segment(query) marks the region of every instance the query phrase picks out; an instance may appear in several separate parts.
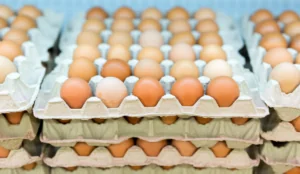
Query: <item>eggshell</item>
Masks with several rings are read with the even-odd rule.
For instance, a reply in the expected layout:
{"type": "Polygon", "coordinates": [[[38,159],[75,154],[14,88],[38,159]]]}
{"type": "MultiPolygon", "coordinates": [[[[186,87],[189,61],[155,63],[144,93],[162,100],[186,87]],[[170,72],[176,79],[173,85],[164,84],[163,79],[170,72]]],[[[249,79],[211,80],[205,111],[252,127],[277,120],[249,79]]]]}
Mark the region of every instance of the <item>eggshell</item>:
{"type": "MultiPolygon", "coordinates": [[[[2,84],[5,80],[8,74],[15,72],[17,72],[17,68],[16,67],[9,59],[2,57],[0,57],[0,67],[1,71],[0,76],[0,84],[2,84]]],[[[1,41],[0,43],[0,55],[1,55],[1,41]]],[[[6,48],[4,47],[2,47],[2,48],[6,48]]]]}
{"type": "Polygon", "coordinates": [[[215,45],[222,46],[223,44],[223,40],[221,36],[216,32],[204,32],[206,33],[201,33],[200,38],[199,36],[198,44],[204,47],[205,46],[214,44],[212,45],[215,45]]]}
{"type": "Polygon", "coordinates": [[[136,143],[137,145],[137,146],[141,147],[145,154],[150,157],[154,157],[158,156],[162,149],[167,145],[167,141],[166,140],[162,140],[157,142],[150,142],[140,139],[138,139],[136,143]]]}
{"type": "Polygon", "coordinates": [[[190,32],[192,28],[191,27],[188,21],[186,20],[174,20],[176,21],[171,21],[169,25],[168,26],[168,30],[174,34],[180,33],[183,32],[190,32]]]}
{"type": "Polygon", "coordinates": [[[162,116],[164,117],[160,117],[161,121],[165,124],[169,125],[173,124],[178,120],[178,116],[162,116]]]}
{"type": "Polygon", "coordinates": [[[173,46],[180,43],[185,43],[191,45],[191,46],[195,44],[196,42],[196,41],[192,33],[190,32],[183,32],[175,34],[174,34],[172,38],[170,39],[169,43],[172,47],[173,46]]]}
{"type": "Polygon", "coordinates": [[[284,33],[285,33],[290,36],[292,37],[298,34],[300,34],[300,21],[295,21],[290,23],[286,25],[285,24],[284,33]]]}
{"type": "Polygon", "coordinates": [[[125,97],[128,95],[126,86],[125,85],[122,81],[117,78],[113,77],[107,77],[102,79],[101,79],[99,83],[97,84],[96,93],[95,95],[102,100],[103,103],[109,108],[115,108],[119,107],[119,106],[125,97]]]}
{"type": "Polygon", "coordinates": [[[282,34],[280,33],[274,32],[276,33],[268,33],[264,35],[260,41],[260,46],[266,49],[267,51],[273,48],[287,48],[288,45],[286,40],[282,34]]]}
{"type": "Polygon", "coordinates": [[[189,19],[189,14],[184,8],[180,7],[176,6],[178,7],[175,7],[168,11],[167,16],[168,19],[171,20],[185,20],[189,19]]]}
{"type": "Polygon", "coordinates": [[[270,75],[270,79],[276,80],[279,84],[282,92],[287,93],[291,93],[293,92],[295,88],[297,88],[300,82],[300,75],[299,71],[295,66],[294,64],[285,62],[274,67],[270,75]]]}
{"type": "Polygon", "coordinates": [[[1,146],[0,147],[0,158],[7,158],[9,156],[10,150],[5,148],[1,146]]]}
{"type": "Polygon", "coordinates": [[[103,21],[102,21],[95,19],[89,19],[83,24],[82,29],[82,31],[93,32],[97,33],[98,35],[98,37],[101,32],[102,31],[106,29],[106,27],[103,21]]]}
{"type": "Polygon", "coordinates": [[[78,45],[83,45],[81,44],[88,45],[97,46],[102,43],[102,39],[101,38],[97,33],[89,31],[82,31],[77,37],[77,41],[76,41],[78,45]]]}
{"type": "Polygon", "coordinates": [[[172,146],[174,146],[178,151],[181,155],[182,156],[186,157],[191,156],[196,152],[197,148],[194,144],[188,141],[172,140],[172,146]]]}
{"type": "Polygon", "coordinates": [[[68,104],[70,108],[76,109],[80,109],[85,103],[88,98],[92,96],[92,92],[90,87],[88,83],[85,81],[79,78],[70,78],[66,80],[61,87],[60,94],[62,99],[68,104]]]}
{"type": "Polygon", "coordinates": [[[21,29],[27,32],[29,30],[33,28],[36,28],[37,26],[35,20],[27,16],[21,15],[20,15],[16,17],[13,21],[11,25],[11,28],[21,29]]]}
{"type": "Polygon", "coordinates": [[[273,68],[279,64],[284,62],[288,62],[293,63],[293,58],[290,52],[285,48],[275,48],[268,50],[268,51],[265,55],[263,59],[263,62],[270,64],[272,68],[273,68]]]}
{"type": "Polygon", "coordinates": [[[8,122],[13,125],[16,125],[20,123],[23,116],[24,112],[15,112],[13,113],[6,113],[5,116],[8,122]]]}
{"type": "Polygon", "coordinates": [[[300,52],[300,34],[296,35],[295,36],[291,38],[290,46],[289,47],[294,49],[299,52],[300,52]]]}
{"type": "Polygon", "coordinates": [[[140,170],[145,166],[128,166],[133,170],[140,170]]]}
{"type": "Polygon", "coordinates": [[[27,164],[23,166],[22,167],[23,170],[29,171],[34,169],[37,165],[37,163],[36,162],[32,162],[34,163],[27,164]]]}
{"type": "Polygon", "coordinates": [[[103,20],[108,17],[108,15],[104,9],[100,7],[94,7],[90,9],[89,10],[86,14],[86,18],[88,19],[92,19],[103,20]]]}
{"type": "Polygon", "coordinates": [[[89,82],[92,77],[97,75],[97,71],[96,67],[93,62],[83,57],[82,58],[78,58],[73,61],[69,68],[68,76],[71,78],[80,78],[88,82],[89,82]]]}
{"type": "Polygon", "coordinates": [[[125,118],[127,121],[128,122],[134,125],[140,123],[142,119],[141,117],[125,117],[125,118]]]}
{"type": "Polygon", "coordinates": [[[179,60],[173,65],[170,71],[170,75],[176,79],[178,80],[185,77],[191,77],[198,78],[200,74],[198,68],[193,61],[187,60],[179,60]]]}
{"type": "Polygon", "coordinates": [[[95,118],[91,120],[94,122],[100,124],[104,123],[106,120],[107,119],[95,118]]]}
{"type": "MultiPolygon", "coordinates": [[[[23,52],[21,48],[18,44],[14,42],[9,40],[4,40],[6,41],[1,41],[0,44],[0,55],[3,56],[7,57],[9,60],[14,61],[14,59],[18,56],[23,55],[23,52]]],[[[11,69],[10,67],[9,69],[11,69]]]]}
{"type": "Polygon", "coordinates": [[[112,24],[111,29],[113,32],[117,31],[128,32],[132,32],[130,31],[134,30],[134,25],[132,21],[133,20],[127,19],[115,19],[113,23],[112,24]]]}
{"type": "Polygon", "coordinates": [[[139,42],[142,47],[155,47],[160,48],[164,43],[163,37],[162,36],[159,31],[153,30],[148,30],[144,32],[140,35],[139,42]]]}
{"type": "Polygon", "coordinates": [[[77,167],[75,166],[71,167],[64,167],[65,170],[68,171],[72,172],[73,171],[77,170],[77,167]]]}
{"type": "Polygon", "coordinates": [[[155,60],[149,59],[142,59],[144,60],[140,60],[136,65],[134,69],[134,75],[139,78],[147,77],[151,77],[156,79],[159,80],[164,76],[164,73],[159,63],[158,64],[155,60]]]}
{"type": "Polygon", "coordinates": [[[150,77],[143,77],[138,80],[134,86],[133,91],[133,95],[134,95],[139,98],[139,99],[145,107],[151,107],[156,106],[159,101],[164,94],[165,94],[164,91],[163,87],[158,80],[155,79],[150,77]]]}
{"type": "Polygon", "coordinates": [[[300,167],[295,167],[291,169],[284,173],[285,174],[299,174],[300,172],[300,167]]]}
{"type": "Polygon", "coordinates": [[[62,124],[67,124],[71,122],[71,119],[58,119],[57,121],[62,124]]]}
{"type": "Polygon", "coordinates": [[[109,36],[108,43],[111,46],[119,44],[123,45],[128,48],[133,44],[133,39],[130,34],[131,33],[125,32],[114,32],[109,36]]]}
{"type": "Polygon", "coordinates": [[[169,59],[175,62],[176,62],[180,60],[189,60],[194,61],[196,58],[196,54],[191,45],[184,43],[180,43],[173,46],[169,53],[169,59]]]}
{"type": "Polygon", "coordinates": [[[152,7],[150,8],[146,8],[148,9],[144,10],[141,16],[141,19],[152,19],[159,20],[163,17],[162,13],[156,8],[152,7]]]}
{"type": "Polygon", "coordinates": [[[299,21],[300,19],[297,13],[291,10],[287,10],[283,12],[283,14],[282,12],[278,18],[279,21],[285,24],[287,24],[297,21],[299,21]]]}
{"type": "Polygon", "coordinates": [[[104,77],[115,77],[121,80],[121,81],[125,81],[125,79],[131,75],[131,71],[130,67],[127,63],[122,60],[116,59],[110,59],[112,60],[107,60],[105,64],[103,66],[101,72],[101,76],[104,77]]]}
{"type": "Polygon", "coordinates": [[[280,28],[276,21],[272,19],[268,19],[270,20],[265,20],[257,24],[256,24],[255,28],[255,32],[259,33],[263,35],[267,33],[276,32],[280,32],[280,28]]]}
{"type": "Polygon", "coordinates": [[[154,47],[143,47],[138,53],[137,58],[138,60],[149,59],[155,60],[158,64],[159,63],[164,60],[164,55],[162,51],[158,48],[154,47]]]}
{"type": "Polygon", "coordinates": [[[107,147],[113,157],[117,158],[121,158],[124,157],[129,148],[131,148],[134,144],[134,142],[132,138],[127,140],[126,140],[118,144],[112,144],[107,147]]]}
{"type": "Polygon", "coordinates": [[[198,20],[210,19],[215,20],[216,16],[215,12],[211,9],[209,8],[201,8],[194,14],[194,18],[198,20]]]}
{"type": "Polygon", "coordinates": [[[93,62],[98,58],[102,57],[101,56],[101,53],[99,49],[98,48],[98,47],[90,45],[82,44],[83,45],[78,45],[76,49],[74,50],[73,57],[74,60],[80,58],[86,58],[93,62]]]}
{"type": "Polygon", "coordinates": [[[211,149],[215,156],[215,157],[220,158],[225,158],[231,151],[232,150],[228,148],[226,143],[224,142],[220,142],[222,141],[218,142],[211,148],[211,149]]]}
{"type": "Polygon", "coordinates": [[[16,29],[11,29],[3,36],[2,40],[9,40],[14,42],[20,45],[25,42],[29,40],[29,38],[27,34],[24,30],[16,29]]]}
{"type": "Polygon", "coordinates": [[[0,17],[0,29],[4,28],[8,26],[7,21],[5,19],[0,17]]]}
{"type": "Polygon", "coordinates": [[[82,156],[89,156],[93,151],[96,147],[95,146],[91,146],[84,142],[77,142],[73,148],[74,150],[77,154],[77,155],[82,156]]]}
{"type": "Polygon", "coordinates": [[[200,59],[208,63],[213,60],[217,59],[221,59],[226,60],[227,58],[226,52],[222,49],[223,48],[217,45],[207,45],[206,47],[205,45],[200,53],[200,59]]]}
{"type": "Polygon", "coordinates": [[[18,11],[18,15],[23,15],[33,18],[31,19],[35,19],[39,17],[40,16],[42,16],[42,12],[39,9],[32,5],[26,5],[24,6],[18,11]]]}
{"type": "Polygon", "coordinates": [[[203,74],[203,75],[210,78],[211,79],[213,79],[217,77],[224,76],[231,77],[233,73],[232,74],[232,70],[229,64],[225,61],[221,59],[216,59],[211,61],[204,67],[203,74]]]}
{"type": "Polygon", "coordinates": [[[238,117],[235,117],[231,118],[232,123],[236,124],[237,125],[243,125],[247,123],[249,119],[249,118],[238,117]]]}
{"type": "Polygon", "coordinates": [[[217,24],[214,20],[209,19],[206,19],[199,21],[196,26],[195,28],[196,30],[197,31],[201,33],[206,32],[218,32],[219,30],[219,28],[217,24]]]}
{"type": "Polygon", "coordinates": [[[272,14],[269,10],[264,9],[260,9],[256,11],[255,11],[251,17],[251,19],[250,17],[251,21],[257,24],[258,23],[268,19],[273,19],[273,15],[272,14]]]}
{"type": "Polygon", "coordinates": [[[215,99],[219,107],[230,107],[236,100],[239,96],[240,93],[238,84],[230,77],[222,76],[221,77],[217,77],[211,80],[207,88],[207,95],[208,95],[215,99]]]}
{"type": "Polygon", "coordinates": [[[131,8],[127,7],[121,7],[115,11],[114,16],[115,19],[121,19],[119,18],[126,19],[134,19],[135,17],[135,13],[131,8]]]}
{"type": "Polygon", "coordinates": [[[161,31],[161,26],[159,22],[159,21],[149,18],[151,19],[143,19],[138,26],[138,29],[142,32],[149,30],[154,30],[161,31]]]}
{"type": "Polygon", "coordinates": [[[211,122],[213,119],[214,118],[197,117],[195,117],[196,121],[200,124],[203,124],[204,125],[211,122]]]}
{"type": "Polygon", "coordinates": [[[171,89],[171,94],[175,96],[183,106],[193,106],[204,94],[204,89],[202,85],[198,79],[196,78],[190,77],[186,77],[178,80],[174,83],[171,89]]]}
{"type": "Polygon", "coordinates": [[[129,50],[126,46],[119,44],[114,44],[116,45],[112,45],[109,49],[107,54],[107,58],[108,60],[115,59],[123,60],[124,62],[128,62],[131,58],[131,54],[129,50]]]}
{"type": "Polygon", "coordinates": [[[10,9],[11,8],[5,5],[0,5],[0,17],[6,19],[6,20],[10,17],[14,15],[14,12],[10,9]]]}

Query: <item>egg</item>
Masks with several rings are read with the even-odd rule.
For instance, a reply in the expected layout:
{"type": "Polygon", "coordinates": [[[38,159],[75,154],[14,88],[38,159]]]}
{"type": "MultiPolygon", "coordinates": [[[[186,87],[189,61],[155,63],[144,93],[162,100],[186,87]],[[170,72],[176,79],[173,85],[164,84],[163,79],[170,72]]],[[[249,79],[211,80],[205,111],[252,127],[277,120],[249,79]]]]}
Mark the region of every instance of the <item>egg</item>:
{"type": "Polygon", "coordinates": [[[230,77],[222,76],[221,77],[217,77],[211,80],[207,88],[207,95],[208,95],[215,99],[219,107],[230,107],[238,98],[240,93],[238,84],[230,77]]]}
{"type": "Polygon", "coordinates": [[[274,67],[270,75],[270,79],[277,81],[279,84],[282,92],[287,93],[285,94],[291,93],[297,88],[300,82],[300,75],[299,71],[294,64],[286,62],[284,62],[274,67]]]}
{"type": "Polygon", "coordinates": [[[131,58],[131,54],[129,50],[126,46],[119,44],[114,44],[116,45],[112,45],[109,49],[107,53],[107,58],[108,60],[115,59],[123,60],[124,62],[128,62],[131,58]]]}
{"type": "Polygon", "coordinates": [[[1,146],[0,147],[0,158],[7,158],[9,156],[10,150],[5,148],[1,146]]]}
{"type": "Polygon", "coordinates": [[[126,117],[124,118],[128,121],[127,122],[134,125],[140,123],[142,119],[142,117],[126,117]]]}
{"type": "Polygon", "coordinates": [[[127,63],[122,60],[116,59],[110,59],[112,60],[107,60],[105,64],[103,66],[101,72],[101,76],[104,77],[115,77],[121,80],[121,81],[125,81],[125,79],[131,75],[131,71],[130,67],[127,63]]]}
{"type": "Polygon", "coordinates": [[[41,16],[42,16],[42,12],[39,9],[32,5],[27,5],[23,6],[18,12],[18,15],[23,15],[33,18],[31,19],[36,19],[41,16]]]}
{"type": "Polygon", "coordinates": [[[102,31],[106,29],[106,27],[103,21],[102,21],[95,19],[89,19],[87,20],[86,20],[82,27],[82,31],[90,32],[94,32],[99,35],[102,31]]]}
{"type": "MultiPolygon", "coordinates": [[[[10,73],[17,72],[17,69],[15,65],[8,59],[4,57],[2,57],[0,56],[0,66],[1,71],[0,76],[0,84],[4,83],[6,78],[10,73]]],[[[0,44],[0,50],[1,50],[1,45],[1,41],[0,44]]],[[[0,51],[0,54],[1,56],[1,52],[2,51],[0,51]]],[[[2,48],[6,48],[4,47],[2,47],[2,48]]]]}
{"type": "Polygon", "coordinates": [[[172,146],[173,146],[177,149],[181,156],[187,157],[191,156],[196,152],[197,148],[194,144],[189,141],[172,140],[172,146]]]}
{"type": "Polygon", "coordinates": [[[27,164],[23,166],[22,167],[23,170],[29,171],[34,169],[37,165],[37,163],[36,162],[32,162],[34,163],[27,164]]]}
{"type": "Polygon", "coordinates": [[[67,124],[71,122],[71,119],[58,119],[57,121],[62,124],[67,124]]]}
{"type": "Polygon", "coordinates": [[[176,7],[172,8],[172,9],[168,11],[167,16],[168,19],[171,20],[188,20],[189,18],[189,14],[184,8],[180,7],[176,7]]]}
{"type": "Polygon", "coordinates": [[[280,32],[280,28],[276,21],[272,19],[268,19],[270,20],[265,20],[257,24],[256,25],[254,30],[255,32],[260,34],[263,35],[267,33],[278,32],[280,32]]]}
{"type": "Polygon", "coordinates": [[[33,28],[36,28],[37,26],[35,20],[27,16],[21,15],[20,15],[16,17],[13,21],[11,25],[11,28],[14,28],[23,30],[27,32],[29,30],[33,28]]]}
{"type": "Polygon", "coordinates": [[[112,144],[107,147],[113,157],[117,158],[121,158],[125,156],[125,155],[129,148],[130,149],[133,145],[134,147],[134,141],[131,137],[131,139],[128,139],[118,144],[112,144]]]}
{"type": "Polygon", "coordinates": [[[171,94],[175,96],[179,101],[182,106],[193,106],[204,94],[204,89],[202,85],[198,79],[196,78],[190,77],[186,77],[178,80],[174,83],[171,89],[171,94]]]}
{"type": "Polygon", "coordinates": [[[93,62],[88,59],[84,58],[78,58],[74,60],[73,60],[72,64],[69,67],[68,76],[71,78],[80,78],[88,82],[89,82],[92,77],[97,75],[97,71],[96,67],[93,62]]]}
{"type": "Polygon", "coordinates": [[[179,61],[180,60],[188,60],[192,61],[196,60],[196,54],[192,46],[188,44],[184,43],[180,43],[173,46],[172,47],[169,53],[169,59],[175,62],[179,61]]]}
{"type": "Polygon", "coordinates": [[[300,21],[296,21],[291,23],[290,23],[286,25],[285,24],[284,33],[286,33],[288,35],[292,37],[298,34],[300,34],[300,21]]]}
{"type": "Polygon", "coordinates": [[[143,47],[154,47],[159,48],[164,44],[164,40],[160,32],[155,30],[148,30],[144,32],[140,35],[139,42],[139,44],[143,47]]]}
{"type": "Polygon", "coordinates": [[[114,16],[115,19],[134,19],[135,17],[135,13],[131,8],[127,7],[121,7],[115,11],[114,16]]]}
{"type": "Polygon", "coordinates": [[[138,29],[142,32],[149,30],[154,30],[161,31],[162,27],[161,29],[161,25],[158,20],[153,19],[149,18],[151,19],[143,19],[140,23],[139,22],[138,29]]]}
{"type": "Polygon", "coordinates": [[[95,118],[91,120],[94,122],[100,124],[104,123],[106,120],[107,119],[95,118]]]}
{"type": "Polygon", "coordinates": [[[285,174],[299,174],[300,172],[300,167],[293,167],[293,168],[284,173],[285,174]]]}
{"type": "Polygon", "coordinates": [[[225,158],[231,151],[232,150],[228,148],[226,143],[221,141],[219,142],[218,142],[212,147],[211,148],[212,152],[214,153],[215,157],[220,158],[225,158]]]}
{"type": "Polygon", "coordinates": [[[256,11],[255,11],[251,17],[250,16],[251,21],[255,23],[256,24],[263,21],[268,19],[272,19],[274,18],[272,14],[269,10],[264,9],[260,9],[256,11]]]}
{"type": "Polygon", "coordinates": [[[300,54],[298,52],[298,56],[297,54],[295,64],[300,64],[300,54]]]}
{"type": "Polygon", "coordinates": [[[157,8],[151,7],[149,8],[148,8],[142,12],[141,17],[142,20],[146,19],[150,19],[159,20],[164,16],[162,14],[157,8]]]}
{"type": "Polygon", "coordinates": [[[139,146],[142,149],[147,156],[152,157],[157,157],[161,151],[166,145],[167,147],[167,142],[166,140],[162,140],[157,142],[149,142],[145,140],[139,139],[138,139],[136,143],[138,147],[139,146]]]}
{"type": "Polygon", "coordinates": [[[249,119],[249,118],[238,117],[235,117],[231,118],[232,123],[236,124],[237,125],[243,125],[247,123],[249,119]]]}
{"type": "Polygon", "coordinates": [[[186,20],[174,20],[176,21],[171,21],[169,25],[168,26],[168,30],[174,34],[180,33],[183,32],[190,32],[192,28],[191,27],[188,21],[186,20]]]}
{"type": "Polygon", "coordinates": [[[89,31],[82,31],[77,37],[77,41],[76,39],[77,45],[83,45],[81,44],[88,45],[97,46],[102,43],[102,41],[101,37],[97,33],[89,31]]]}
{"type": "Polygon", "coordinates": [[[291,38],[290,46],[289,47],[294,49],[299,52],[300,52],[300,34],[296,35],[295,36],[291,38]]]}
{"type": "Polygon", "coordinates": [[[218,32],[219,30],[219,28],[217,24],[214,20],[210,19],[205,19],[200,21],[199,21],[196,26],[195,29],[197,31],[201,33],[208,32],[218,32]]]}
{"type": "Polygon", "coordinates": [[[138,80],[134,86],[133,91],[133,95],[134,95],[139,98],[139,99],[144,106],[147,107],[151,107],[156,106],[159,101],[164,95],[164,89],[163,87],[158,80],[155,79],[150,77],[143,77],[138,80]]]}
{"type": "Polygon", "coordinates": [[[140,170],[145,166],[128,166],[133,170],[140,170]]]}
{"type": "Polygon", "coordinates": [[[14,12],[10,9],[11,8],[5,5],[0,5],[0,17],[5,19],[6,21],[10,16],[11,18],[14,14],[14,12]]]}
{"type": "Polygon", "coordinates": [[[189,60],[179,60],[173,65],[170,71],[170,76],[171,76],[178,80],[185,77],[191,77],[198,78],[200,75],[198,68],[194,62],[189,60]]]}
{"type": "Polygon", "coordinates": [[[96,147],[95,146],[91,146],[84,142],[77,142],[74,146],[73,148],[75,152],[76,152],[78,156],[89,156],[93,151],[96,147]]]}
{"type": "Polygon", "coordinates": [[[10,124],[15,125],[20,124],[21,120],[23,116],[24,112],[14,112],[12,113],[6,113],[5,116],[7,120],[9,123],[10,124]]]}
{"type": "Polygon", "coordinates": [[[196,121],[200,124],[204,124],[203,125],[210,123],[213,119],[214,118],[209,118],[201,117],[197,116],[196,118],[195,116],[196,121]]]}
{"type": "Polygon", "coordinates": [[[2,39],[5,40],[9,40],[14,42],[20,45],[25,42],[29,40],[29,38],[26,32],[22,30],[18,29],[11,29],[6,33],[5,34],[2,39]]]}
{"type": "Polygon", "coordinates": [[[123,100],[128,94],[127,89],[125,85],[122,81],[117,78],[113,77],[106,77],[102,79],[101,79],[96,88],[96,93],[95,95],[102,100],[103,103],[109,108],[115,108],[119,107],[119,106],[123,100]]]}
{"type": "Polygon", "coordinates": [[[264,35],[260,41],[259,45],[267,50],[267,51],[273,48],[287,48],[288,45],[286,40],[282,34],[277,32],[275,33],[269,33],[264,35]]]}
{"type": "Polygon", "coordinates": [[[226,52],[222,49],[223,48],[217,45],[208,45],[203,47],[200,53],[200,59],[206,62],[207,63],[208,63],[213,60],[218,59],[226,60],[227,58],[226,52]]]}
{"type": "Polygon", "coordinates": [[[176,116],[166,116],[160,117],[161,121],[165,124],[169,125],[173,124],[178,120],[178,116],[174,115],[176,116]]]}
{"type": "Polygon", "coordinates": [[[293,58],[290,52],[285,48],[274,48],[267,51],[263,58],[263,62],[270,64],[272,68],[273,68],[279,64],[284,62],[288,62],[293,63],[293,58]]]}
{"type": "Polygon", "coordinates": [[[98,58],[102,57],[101,56],[101,53],[99,49],[98,48],[98,47],[90,45],[86,45],[84,44],[82,45],[78,45],[76,49],[74,50],[73,54],[73,58],[74,60],[80,58],[86,58],[93,62],[98,58]]]}
{"type": "Polygon", "coordinates": [[[86,19],[90,19],[103,20],[108,17],[108,14],[107,13],[103,8],[99,7],[94,7],[90,9],[89,10],[86,14],[86,19]]]}
{"type": "Polygon", "coordinates": [[[279,21],[285,24],[287,24],[297,21],[299,21],[300,19],[297,13],[291,10],[287,10],[283,12],[283,14],[282,12],[278,18],[279,21]]]}
{"type": "Polygon", "coordinates": [[[233,72],[232,71],[231,67],[225,60],[219,59],[215,59],[206,64],[203,71],[203,75],[211,79],[213,79],[217,77],[223,76],[232,77],[233,72]]]}
{"type": "Polygon", "coordinates": [[[174,166],[161,166],[162,169],[166,170],[170,170],[174,168],[174,166]]]}
{"type": "Polygon", "coordinates": [[[155,60],[149,59],[143,59],[138,62],[135,67],[134,70],[133,74],[137,77],[140,78],[147,77],[151,77],[156,79],[159,80],[164,76],[164,73],[159,63],[158,64],[155,60]]]}
{"type": "Polygon", "coordinates": [[[162,51],[158,48],[154,47],[143,47],[138,53],[137,58],[138,60],[149,59],[155,60],[158,64],[159,63],[164,60],[164,55],[162,51]]]}
{"type": "Polygon", "coordinates": [[[70,108],[74,109],[78,109],[82,108],[88,98],[92,97],[92,93],[91,89],[89,85],[86,81],[79,78],[68,78],[62,85],[60,91],[61,98],[68,104],[70,108]]]}
{"type": "Polygon", "coordinates": [[[198,44],[204,47],[204,46],[211,45],[215,45],[222,46],[223,44],[223,40],[221,36],[216,32],[204,32],[206,33],[201,33],[200,38],[199,36],[198,44]]]}
{"type": "Polygon", "coordinates": [[[0,29],[4,28],[8,26],[7,21],[5,19],[0,17],[0,29]]]}
{"type": "Polygon", "coordinates": [[[133,44],[133,39],[131,35],[129,34],[131,33],[125,32],[112,32],[112,34],[110,35],[107,43],[111,46],[119,44],[123,45],[128,48],[133,44]]]}
{"type": "Polygon", "coordinates": [[[132,20],[128,19],[115,19],[112,24],[111,29],[114,33],[116,31],[127,32],[131,32],[135,28],[133,23],[132,20]]]}
{"type": "Polygon", "coordinates": [[[200,20],[209,19],[215,20],[216,19],[216,15],[214,11],[212,9],[208,8],[201,8],[194,14],[194,18],[200,21],[200,20]]]}
{"type": "Polygon", "coordinates": [[[71,167],[64,167],[65,170],[68,171],[72,172],[73,171],[77,170],[77,167],[75,166],[71,167]]]}
{"type": "Polygon", "coordinates": [[[172,47],[173,46],[180,43],[185,43],[191,45],[191,46],[195,44],[196,42],[195,38],[191,32],[180,32],[182,33],[177,33],[173,35],[173,36],[169,41],[169,43],[172,47]]]}
{"type": "MultiPolygon", "coordinates": [[[[12,61],[14,61],[14,59],[18,56],[23,55],[23,52],[21,48],[18,44],[14,42],[9,40],[4,40],[6,41],[1,41],[0,44],[0,56],[3,56],[7,58],[12,61]]],[[[10,68],[9,68],[9,69],[13,70],[10,68]]],[[[8,66],[11,67],[13,66],[8,66]]]]}

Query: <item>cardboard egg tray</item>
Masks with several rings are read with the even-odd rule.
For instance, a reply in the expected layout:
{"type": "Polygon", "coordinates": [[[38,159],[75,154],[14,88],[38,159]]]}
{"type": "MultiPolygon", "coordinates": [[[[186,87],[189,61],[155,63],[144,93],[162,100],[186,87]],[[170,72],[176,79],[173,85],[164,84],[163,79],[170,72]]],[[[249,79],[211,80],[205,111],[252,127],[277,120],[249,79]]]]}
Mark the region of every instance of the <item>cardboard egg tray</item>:
{"type": "Polygon", "coordinates": [[[34,169],[30,170],[25,170],[22,168],[6,168],[0,169],[0,174],[49,174],[51,173],[49,167],[46,166],[41,163],[43,162],[37,162],[37,166],[34,169]]]}

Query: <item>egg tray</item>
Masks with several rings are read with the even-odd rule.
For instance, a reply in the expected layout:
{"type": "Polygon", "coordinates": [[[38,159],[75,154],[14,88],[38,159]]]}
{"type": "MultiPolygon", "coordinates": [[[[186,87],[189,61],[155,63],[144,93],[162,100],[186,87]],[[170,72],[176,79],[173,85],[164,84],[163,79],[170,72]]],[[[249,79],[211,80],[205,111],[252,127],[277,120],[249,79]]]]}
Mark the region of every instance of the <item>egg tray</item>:
{"type": "Polygon", "coordinates": [[[275,164],[269,165],[264,162],[264,159],[261,159],[261,163],[265,163],[262,165],[261,164],[262,168],[261,166],[259,170],[261,170],[259,171],[264,170],[266,172],[267,172],[271,174],[282,174],[289,171],[290,170],[295,167],[295,166],[280,164],[275,164]]]}
{"type": "Polygon", "coordinates": [[[0,169],[0,174],[49,174],[51,173],[49,167],[48,167],[44,165],[40,162],[38,162],[36,167],[34,169],[30,170],[25,170],[22,168],[6,168],[0,169]]]}

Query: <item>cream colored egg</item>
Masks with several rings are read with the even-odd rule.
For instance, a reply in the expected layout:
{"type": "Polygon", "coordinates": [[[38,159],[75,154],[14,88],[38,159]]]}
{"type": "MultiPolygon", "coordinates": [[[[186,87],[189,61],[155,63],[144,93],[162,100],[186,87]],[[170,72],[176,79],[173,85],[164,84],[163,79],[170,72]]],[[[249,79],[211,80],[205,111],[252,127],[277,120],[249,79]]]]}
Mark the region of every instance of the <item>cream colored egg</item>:
{"type": "Polygon", "coordinates": [[[16,72],[17,70],[15,65],[8,59],[4,57],[0,56],[0,71],[1,69],[0,74],[0,83],[3,83],[5,80],[8,74],[13,73],[11,72],[16,72]]]}
{"type": "Polygon", "coordinates": [[[203,73],[203,75],[209,77],[211,79],[213,79],[220,76],[226,76],[231,77],[232,75],[232,70],[229,64],[225,61],[221,59],[217,59],[210,61],[205,67],[203,73]]]}
{"type": "Polygon", "coordinates": [[[175,62],[179,60],[189,60],[194,61],[196,58],[196,54],[191,45],[184,43],[179,43],[175,45],[174,45],[169,53],[169,59],[175,62]]]}
{"type": "Polygon", "coordinates": [[[159,31],[153,30],[149,30],[144,32],[140,35],[139,42],[142,47],[155,47],[159,48],[164,44],[164,40],[163,37],[159,31]]]}

